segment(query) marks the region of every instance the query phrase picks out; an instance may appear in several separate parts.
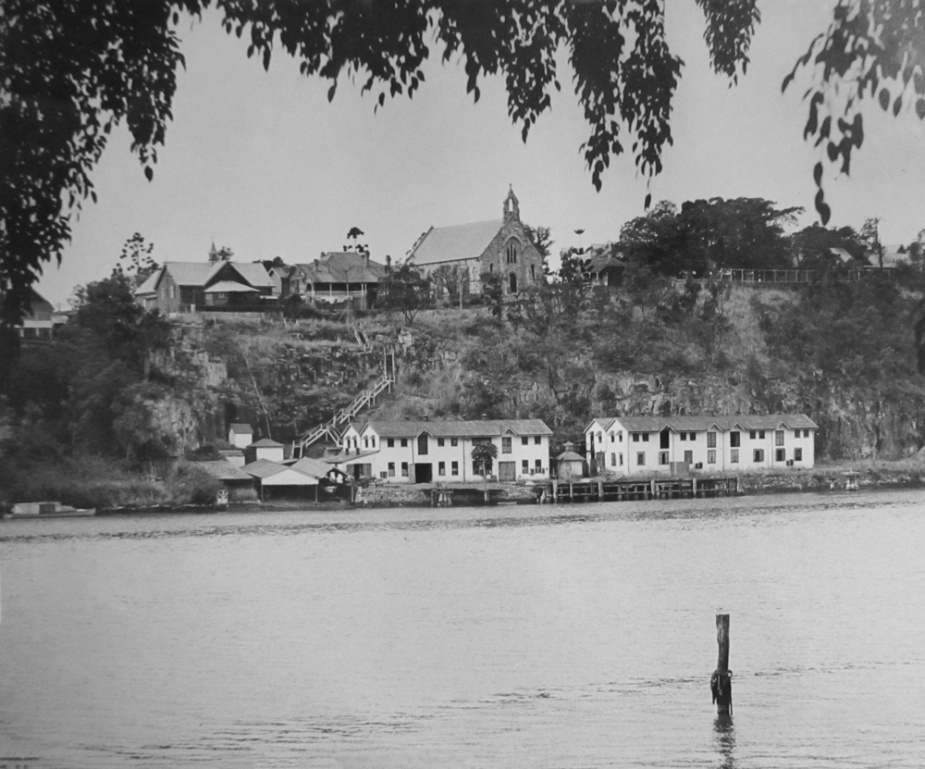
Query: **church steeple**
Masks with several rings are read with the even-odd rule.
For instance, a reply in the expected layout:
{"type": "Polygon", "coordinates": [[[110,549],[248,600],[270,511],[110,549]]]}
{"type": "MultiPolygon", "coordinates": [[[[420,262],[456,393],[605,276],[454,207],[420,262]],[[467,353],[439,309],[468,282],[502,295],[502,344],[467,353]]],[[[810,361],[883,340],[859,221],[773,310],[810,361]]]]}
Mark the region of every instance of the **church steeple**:
{"type": "Polygon", "coordinates": [[[520,221],[519,208],[519,203],[518,199],[514,193],[511,185],[509,185],[509,191],[503,205],[503,221],[506,223],[513,221],[520,221]]]}

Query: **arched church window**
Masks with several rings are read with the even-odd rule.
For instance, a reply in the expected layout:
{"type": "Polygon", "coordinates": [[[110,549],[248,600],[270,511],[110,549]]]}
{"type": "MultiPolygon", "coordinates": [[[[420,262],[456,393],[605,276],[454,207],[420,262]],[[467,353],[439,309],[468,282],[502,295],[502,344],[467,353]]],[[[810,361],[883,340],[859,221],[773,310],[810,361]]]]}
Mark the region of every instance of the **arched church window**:
{"type": "Polygon", "coordinates": [[[517,261],[517,248],[515,242],[510,242],[507,247],[506,252],[506,260],[507,264],[515,264],[517,261]]]}

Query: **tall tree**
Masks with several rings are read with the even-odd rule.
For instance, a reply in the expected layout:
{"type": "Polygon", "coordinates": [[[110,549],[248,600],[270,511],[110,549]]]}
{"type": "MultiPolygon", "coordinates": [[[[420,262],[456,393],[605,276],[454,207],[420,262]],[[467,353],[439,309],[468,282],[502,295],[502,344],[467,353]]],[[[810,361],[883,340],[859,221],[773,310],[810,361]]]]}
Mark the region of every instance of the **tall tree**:
{"type": "MultiPolygon", "coordinates": [[[[598,2],[507,0],[481,3],[440,0],[357,2],[264,3],[233,0],[134,0],[130,2],[6,0],[0,19],[0,73],[4,73],[0,117],[0,293],[6,294],[2,322],[16,325],[29,305],[30,288],[47,260],[58,259],[71,234],[71,214],[87,198],[96,200],[91,177],[113,126],[125,121],[132,136],[132,146],[149,180],[165,137],[182,57],[176,32],[181,12],[198,16],[211,5],[220,10],[226,33],[249,36],[248,52],[268,68],[275,45],[298,59],[301,73],[330,80],[329,99],[334,97],[340,77],[361,78],[363,92],[373,91],[377,107],[398,94],[413,94],[425,79],[421,67],[435,38],[445,61],[458,56],[464,61],[468,91],[478,100],[480,76],[503,74],[510,116],[525,140],[539,115],[551,107],[550,91],[561,89],[556,54],[567,49],[574,85],[590,134],[581,147],[594,186],[600,190],[604,170],[629,147],[638,171],[648,179],[662,171],[662,148],[672,141],[669,117],[683,62],[667,47],[664,3],[605,0],[598,2]]],[[[819,64],[804,136],[817,136],[832,161],[843,158],[842,172],[847,172],[851,149],[861,146],[861,98],[868,87],[895,114],[912,101],[919,117],[925,116],[925,99],[914,97],[921,88],[921,68],[913,57],[924,22],[916,0],[837,0],[830,29],[814,41],[796,68],[819,64]],[[820,108],[829,110],[828,120],[819,121],[820,108]]],[[[705,39],[713,69],[735,81],[748,64],[751,39],[760,18],[756,0],[695,0],[706,16],[705,39]]],[[[813,172],[819,190],[817,206],[825,224],[829,212],[822,199],[822,163],[813,172]]]]}
{"type": "Polygon", "coordinates": [[[124,243],[118,263],[114,269],[113,275],[124,275],[135,287],[139,286],[154,272],[159,268],[152,255],[154,244],[148,243],[141,234],[136,232],[124,243]]]}
{"type": "Polygon", "coordinates": [[[879,226],[880,221],[878,217],[872,217],[865,220],[860,233],[861,240],[863,241],[867,248],[868,253],[877,260],[877,264],[881,270],[883,266],[884,247],[880,239],[879,226]]]}
{"type": "Polygon", "coordinates": [[[377,306],[382,310],[400,312],[404,318],[406,324],[411,325],[419,312],[430,305],[430,281],[422,275],[418,269],[407,263],[403,263],[396,269],[389,269],[384,279],[380,284],[377,306]]]}

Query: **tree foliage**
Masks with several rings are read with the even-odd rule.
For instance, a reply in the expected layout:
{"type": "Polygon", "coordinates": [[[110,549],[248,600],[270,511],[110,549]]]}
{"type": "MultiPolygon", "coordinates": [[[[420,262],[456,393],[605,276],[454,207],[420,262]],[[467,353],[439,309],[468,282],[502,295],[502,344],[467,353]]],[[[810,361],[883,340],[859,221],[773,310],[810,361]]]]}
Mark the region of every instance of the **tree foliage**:
{"type": "MultiPolygon", "coordinates": [[[[467,90],[478,101],[480,77],[501,74],[506,82],[509,116],[526,137],[540,114],[550,108],[550,91],[560,89],[556,53],[567,48],[575,85],[591,134],[581,147],[594,183],[599,189],[604,169],[630,145],[638,169],[647,177],[661,171],[661,150],[671,139],[669,116],[682,61],[668,50],[664,32],[664,8],[655,2],[629,5],[613,0],[598,3],[509,1],[477,4],[450,0],[360,2],[260,3],[231,0],[139,0],[101,3],[96,0],[63,0],[54,4],[8,0],[0,17],[0,70],[4,77],[4,95],[0,103],[0,254],[0,290],[13,296],[4,306],[4,321],[16,324],[29,302],[28,290],[47,260],[58,259],[71,233],[71,214],[88,197],[95,199],[91,175],[114,125],[125,122],[132,136],[132,147],[150,180],[171,114],[178,67],[184,63],[176,30],[182,12],[198,16],[211,5],[219,9],[226,32],[249,38],[248,56],[256,56],[267,69],[275,47],[298,59],[301,73],[329,80],[331,100],[342,77],[360,80],[362,92],[372,92],[377,107],[398,94],[412,95],[424,81],[423,63],[431,54],[431,34],[444,61],[461,56],[467,76],[467,90]]],[[[747,61],[747,49],[758,15],[754,0],[726,4],[697,0],[706,14],[708,47],[715,69],[732,77],[747,61]]]]}
{"type": "Polygon", "coordinates": [[[621,231],[619,247],[629,260],[645,264],[658,274],[675,277],[686,271],[700,276],[718,269],[778,269],[790,266],[790,253],[784,225],[793,223],[801,209],[797,207],[777,208],[773,202],[760,198],[740,198],[734,199],[713,198],[683,202],[680,211],[670,202],[663,201],[645,216],[636,218],[625,224],[621,231]]]}
{"type": "Polygon", "coordinates": [[[395,269],[389,268],[384,280],[380,282],[377,305],[380,309],[401,313],[406,323],[411,326],[419,312],[430,305],[430,281],[420,273],[418,269],[408,263],[404,263],[395,269]]]}
{"type": "MultiPolygon", "coordinates": [[[[63,0],[52,4],[27,0],[7,0],[0,16],[0,72],[4,75],[0,112],[0,292],[9,295],[3,307],[3,323],[17,324],[28,306],[31,286],[48,260],[57,259],[71,235],[72,215],[86,198],[95,199],[91,175],[114,126],[125,122],[132,136],[132,148],[150,181],[171,114],[179,67],[184,63],[176,31],[182,13],[198,17],[210,6],[220,11],[224,31],[249,40],[247,52],[268,68],[275,48],[297,58],[301,73],[329,80],[328,98],[332,100],[342,77],[358,81],[379,107],[395,95],[413,95],[425,79],[422,66],[434,46],[444,61],[461,58],[467,77],[467,91],[478,101],[480,77],[499,74],[505,81],[508,114],[526,139],[537,118],[550,107],[552,91],[561,89],[556,56],[567,50],[574,88],[590,133],[580,148],[596,189],[612,159],[629,151],[640,174],[650,179],[662,170],[662,149],[672,142],[670,116],[683,62],[669,50],[665,35],[665,3],[604,0],[598,2],[506,0],[495,2],[440,0],[360,2],[241,2],[237,0],[134,0],[130,2],[63,0]]],[[[806,96],[810,113],[803,136],[814,137],[824,156],[847,174],[852,149],[861,147],[864,95],[896,114],[911,103],[918,117],[925,117],[921,63],[916,59],[924,23],[918,0],[838,0],[829,30],[815,39],[794,70],[812,68],[815,80],[806,96]]],[[[751,39],[760,18],[756,0],[695,0],[705,15],[705,40],[713,69],[734,81],[746,70],[751,39]]],[[[830,214],[822,196],[822,160],[813,169],[818,191],[816,206],[825,224],[830,214]]]]}
{"type": "Polygon", "coordinates": [[[473,463],[478,467],[482,476],[486,477],[491,473],[494,461],[498,455],[498,447],[492,442],[487,440],[475,442],[472,449],[471,455],[473,463]]]}
{"type": "Polygon", "coordinates": [[[825,166],[835,167],[838,174],[849,174],[852,154],[862,146],[864,138],[864,109],[873,101],[894,116],[913,111],[920,120],[925,120],[925,75],[922,58],[922,37],[925,32],[925,9],[919,0],[838,0],[833,10],[833,19],[826,32],[815,37],[782,83],[785,91],[799,74],[807,71],[812,83],[803,95],[808,109],[803,139],[813,140],[820,158],[813,167],[813,178],[817,188],[815,207],[824,226],[832,213],[824,194],[825,166]]]}

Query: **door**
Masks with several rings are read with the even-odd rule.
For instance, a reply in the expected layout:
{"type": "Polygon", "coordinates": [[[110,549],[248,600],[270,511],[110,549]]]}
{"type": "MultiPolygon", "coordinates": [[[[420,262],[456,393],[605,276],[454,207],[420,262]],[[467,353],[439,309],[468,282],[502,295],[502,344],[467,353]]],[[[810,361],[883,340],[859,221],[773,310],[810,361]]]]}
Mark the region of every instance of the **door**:
{"type": "Polygon", "coordinates": [[[414,466],[414,483],[430,483],[433,479],[433,473],[432,464],[428,463],[416,463],[414,466]]]}
{"type": "Polygon", "coordinates": [[[499,462],[499,481],[514,481],[516,476],[515,466],[515,462],[499,462]]]}

